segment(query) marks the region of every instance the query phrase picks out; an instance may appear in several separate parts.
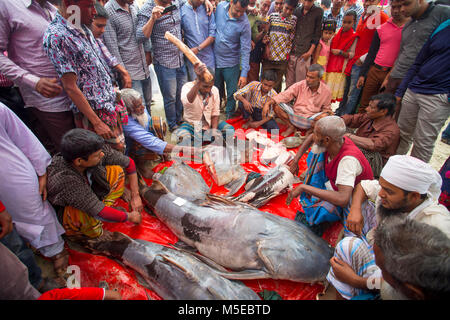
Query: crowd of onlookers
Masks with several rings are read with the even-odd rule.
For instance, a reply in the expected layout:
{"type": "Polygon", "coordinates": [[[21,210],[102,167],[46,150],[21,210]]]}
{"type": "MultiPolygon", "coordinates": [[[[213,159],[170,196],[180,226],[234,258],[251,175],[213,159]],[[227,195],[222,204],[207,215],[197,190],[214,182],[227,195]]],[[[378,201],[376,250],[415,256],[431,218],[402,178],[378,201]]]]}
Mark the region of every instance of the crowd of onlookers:
{"type": "MultiPolygon", "coordinates": [[[[336,288],[339,296],[349,299],[367,293],[367,276],[382,276],[394,297],[432,298],[449,296],[448,279],[435,286],[426,279],[401,278],[400,264],[412,272],[434,272],[448,277],[448,261],[441,269],[431,270],[402,257],[426,254],[426,245],[414,242],[412,250],[391,248],[420,235],[427,242],[444,242],[431,255],[448,257],[449,213],[449,159],[443,165],[440,175],[428,165],[437,139],[450,114],[450,7],[447,1],[405,0],[265,0],[108,0],[0,0],[0,156],[2,160],[0,194],[0,244],[6,267],[17,271],[17,279],[30,278],[25,290],[17,287],[12,297],[36,297],[52,288],[64,286],[53,279],[43,279],[27,243],[52,262],[58,279],[62,280],[69,260],[64,238],[80,242],[105,236],[101,221],[140,223],[143,205],[139,195],[140,177],[152,178],[154,167],[172,152],[195,153],[205,139],[216,140],[234,135],[234,128],[227,120],[242,116],[245,128],[264,129],[287,137],[299,130],[307,137],[290,168],[296,173],[300,157],[312,147],[323,152],[309,152],[307,181],[291,193],[290,198],[300,197],[305,213],[299,220],[317,231],[327,223],[341,219],[349,234],[337,245],[327,280],[336,288]],[[165,118],[152,114],[154,88],[159,87],[163,100],[165,118]],[[165,36],[167,32],[184,43],[201,62],[194,63],[165,36]],[[130,203],[130,212],[124,212],[111,206],[122,195],[130,203]],[[402,214],[429,226],[381,218],[402,214]],[[428,239],[431,226],[437,228],[436,239],[428,239]],[[177,139],[175,144],[165,141],[168,131],[177,139]],[[371,209],[365,207],[369,198],[378,205],[371,209]],[[14,254],[28,268],[19,268],[14,254]],[[396,236],[391,224],[405,233],[396,236]]],[[[450,130],[450,125],[442,132],[442,142],[449,144],[450,130]]],[[[116,294],[107,292],[106,297],[117,298],[116,294]]]]}

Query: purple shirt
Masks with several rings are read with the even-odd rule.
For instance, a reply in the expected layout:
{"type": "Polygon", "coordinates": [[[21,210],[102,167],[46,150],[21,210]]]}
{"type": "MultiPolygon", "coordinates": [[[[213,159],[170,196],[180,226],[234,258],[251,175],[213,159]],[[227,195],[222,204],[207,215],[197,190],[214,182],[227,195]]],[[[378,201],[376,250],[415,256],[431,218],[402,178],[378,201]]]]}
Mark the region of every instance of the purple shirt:
{"type": "Polygon", "coordinates": [[[34,107],[42,111],[49,112],[60,112],[70,110],[70,99],[63,90],[59,96],[52,98],[46,98],[35,91],[35,87],[40,78],[42,77],[59,79],[55,69],[43,49],[43,36],[45,31],[57,12],[56,8],[47,2],[43,8],[34,0],[0,0],[0,52],[8,51],[8,58],[0,53],[0,71],[11,80],[19,87],[27,108],[28,107],[34,107]]]}

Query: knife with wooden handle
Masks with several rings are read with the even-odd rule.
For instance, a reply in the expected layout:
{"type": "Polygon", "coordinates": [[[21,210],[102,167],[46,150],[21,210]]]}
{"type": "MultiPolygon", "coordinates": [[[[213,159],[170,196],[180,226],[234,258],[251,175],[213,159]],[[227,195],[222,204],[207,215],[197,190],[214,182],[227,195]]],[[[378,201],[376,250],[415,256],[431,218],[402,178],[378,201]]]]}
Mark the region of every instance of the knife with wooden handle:
{"type": "MultiPolygon", "coordinates": [[[[165,38],[174,44],[185,55],[193,65],[201,61],[193,52],[189,47],[176,37],[173,35],[168,31],[166,31],[165,36],[165,38]]],[[[206,69],[205,70],[203,74],[203,79],[207,82],[213,81],[213,77],[211,73],[206,69]]]]}

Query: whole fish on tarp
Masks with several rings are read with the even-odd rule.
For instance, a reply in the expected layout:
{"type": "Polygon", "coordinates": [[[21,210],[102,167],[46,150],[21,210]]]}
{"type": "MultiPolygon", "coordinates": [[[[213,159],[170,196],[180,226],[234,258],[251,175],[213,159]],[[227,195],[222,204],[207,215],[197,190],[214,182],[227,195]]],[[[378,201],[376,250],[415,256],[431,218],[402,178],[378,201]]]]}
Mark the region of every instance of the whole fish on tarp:
{"type": "Polygon", "coordinates": [[[335,251],[324,240],[318,237],[306,227],[292,220],[261,211],[244,203],[234,202],[218,196],[207,195],[207,201],[199,200],[192,202],[181,198],[171,192],[157,180],[149,187],[141,188],[141,195],[146,205],[150,207],[157,217],[169,227],[179,239],[198,250],[208,264],[212,260],[216,264],[234,270],[235,272],[220,273],[225,277],[232,279],[261,279],[265,278],[282,279],[304,282],[315,282],[324,280],[330,267],[329,260],[335,251]]]}
{"type": "Polygon", "coordinates": [[[260,300],[259,296],[252,290],[242,283],[229,280],[219,275],[217,271],[204,263],[190,253],[150,242],[141,240],[135,240],[119,232],[111,232],[100,240],[87,240],[90,248],[97,252],[117,259],[138,273],[145,281],[149,288],[159,295],[162,299],[203,300],[209,299],[218,300],[260,300]]]}
{"type": "Polygon", "coordinates": [[[299,183],[301,181],[291,173],[287,165],[283,164],[271,169],[264,175],[249,181],[245,187],[246,191],[232,199],[234,200],[247,203],[258,208],[264,205],[271,199],[275,197],[284,191],[285,191],[295,183],[299,183]]]}
{"type": "Polygon", "coordinates": [[[200,173],[199,173],[184,162],[177,161],[162,174],[156,173],[154,174],[153,179],[159,181],[168,187],[168,188],[181,197],[189,200],[193,200],[202,198],[205,199],[207,194],[210,190],[200,173]]]}

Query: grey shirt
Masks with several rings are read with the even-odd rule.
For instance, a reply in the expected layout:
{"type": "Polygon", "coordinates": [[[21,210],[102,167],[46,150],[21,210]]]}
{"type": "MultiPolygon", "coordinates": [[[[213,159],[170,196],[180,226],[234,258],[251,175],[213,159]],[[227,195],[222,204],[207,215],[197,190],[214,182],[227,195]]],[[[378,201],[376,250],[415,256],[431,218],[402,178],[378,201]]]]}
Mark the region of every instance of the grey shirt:
{"type": "Polygon", "coordinates": [[[404,77],[414,62],[419,52],[434,30],[443,22],[450,18],[450,7],[442,5],[435,5],[434,2],[430,2],[428,8],[422,16],[418,20],[414,19],[406,24],[403,29],[400,49],[399,54],[389,77],[400,79],[404,77]]]}
{"type": "Polygon", "coordinates": [[[138,43],[136,38],[137,18],[138,9],[133,5],[129,5],[129,12],[120,7],[116,0],[111,0],[104,6],[109,16],[103,37],[104,42],[111,54],[117,58],[119,62],[129,73],[132,80],[143,80],[150,77],[150,73],[146,61],[143,43],[138,43]]]}

